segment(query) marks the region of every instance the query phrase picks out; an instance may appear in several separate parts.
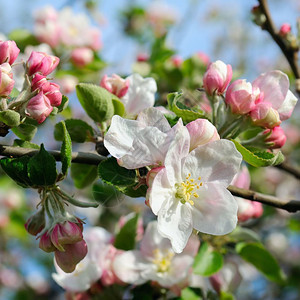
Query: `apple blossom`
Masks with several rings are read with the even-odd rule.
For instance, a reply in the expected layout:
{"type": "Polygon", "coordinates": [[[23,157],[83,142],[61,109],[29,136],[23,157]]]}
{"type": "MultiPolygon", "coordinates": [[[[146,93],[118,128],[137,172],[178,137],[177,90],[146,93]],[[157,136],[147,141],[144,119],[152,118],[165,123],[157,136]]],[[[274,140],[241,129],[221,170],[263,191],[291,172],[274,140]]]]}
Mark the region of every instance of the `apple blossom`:
{"type": "Polygon", "coordinates": [[[211,63],[208,67],[204,75],[203,76],[203,85],[205,90],[208,94],[209,95],[213,95],[214,93],[221,94],[224,92],[232,78],[232,69],[231,65],[227,65],[223,62],[219,60],[218,61],[211,63]]]}
{"type": "Polygon", "coordinates": [[[156,282],[163,287],[170,287],[183,281],[189,274],[189,270],[192,265],[195,256],[198,250],[200,244],[198,238],[191,237],[188,243],[188,247],[180,254],[176,254],[173,250],[170,241],[161,235],[158,230],[158,226],[156,221],[152,221],[148,225],[144,236],[140,245],[140,250],[127,251],[117,256],[113,263],[114,270],[117,276],[124,282],[138,285],[150,280],[156,282]]]}
{"type": "Polygon", "coordinates": [[[72,51],[71,54],[71,60],[76,66],[81,68],[87,65],[93,61],[94,55],[93,51],[90,48],[86,47],[80,47],[82,48],[77,48],[72,51]]]}
{"type": "Polygon", "coordinates": [[[20,51],[15,42],[16,41],[0,41],[0,64],[2,64],[6,62],[12,65],[16,59],[20,51]]]}
{"type": "Polygon", "coordinates": [[[45,217],[44,212],[45,211],[41,210],[29,218],[25,224],[25,228],[28,233],[35,236],[40,232],[42,231],[45,226],[45,217]]]}
{"type": "Polygon", "coordinates": [[[289,89],[289,80],[286,74],[280,71],[276,70],[261,74],[252,84],[252,87],[258,90],[260,94],[259,97],[259,101],[256,102],[256,106],[250,113],[251,118],[255,124],[261,126],[266,127],[270,129],[279,125],[281,121],[288,119],[290,117],[297,102],[297,99],[289,89]]]}
{"type": "Polygon", "coordinates": [[[55,56],[49,55],[43,52],[39,52],[33,51],[28,59],[26,64],[28,75],[30,76],[38,72],[45,76],[49,75],[57,66],[59,62],[59,58],[55,56]]]}
{"type": "Polygon", "coordinates": [[[279,148],[283,147],[287,139],[287,138],[284,131],[280,126],[277,126],[272,129],[267,129],[262,133],[264,134],[268,134],[266,138],[264,142],[268,143],[268,148],[273,149],[279,148]],[[267,133],[271,133],[269,134],[267,133]]]}
{"type": "Polygon", "coordinates": [[[11,92],[14,86],[13,74],[12,71],[11,67],[9,63],[4,63],[0,65],[0,96],[4,97],[8,96],[11,92]]]}
{"type": "Polygon", "coordinates": [[[291,25],[289,23],[285,23],[283,24],[282,24],[279,31],[280,35],[285,36],[289,33],[291,32],[291,25]]]}
{"type": "Polygon", "coordinates": [[[123,79],[119,76],[117,74],[113,74],[112,77],[108,77],[107,75],[104,75],[102,79],[101,78],[100,86],[104,88],[113,94],[120,98],[121,98],[126,95],[127,92],[129,88],[130,82],[129,84],[129,79],[123,79]]]}
{"type": "Polygon", "coordinates": [[[225,102],[230,106],[231,110],[234,114],[246,114],[253,110],[255,106],[255,102],[257,97],[253,91],[251,83],[247,82],[243,79],[239,79],[230,84],[226,92],[225,102]]]}
{"type": "Polygon", "coordinates": [[[230,183],[235,175],[238,171],[242,158],[241,154],[237,151],[233,143],[227,140],[218,140],[199,146],[189,153],[190,143],[190,136],[186,127],[180,125],[174,140],[170,145],[164,161],[165,168],[158,172],[153,181],[149,194],[149,204],[154,214],[158,216],[158,231],[165,237],[170,238],[175,253],[180,253],[184,248],[193,229],[209,234],[218,235],[223,235],[229,233],[235,228],[237,221],[237,205],[235,199],[226,188],[230,183]]]}
{"type": "Polygon", "coordinates": [[[133,117],[145,109],[153,106],[155,101],[155,94],[157,90],[157,86],[155,81],[152,77],[144,78],[136,73],[131,75],[126,78],[129,82],[129,87],[127,93],[123,96],[122,101],[124,104],[127,115],[133,117]]]}

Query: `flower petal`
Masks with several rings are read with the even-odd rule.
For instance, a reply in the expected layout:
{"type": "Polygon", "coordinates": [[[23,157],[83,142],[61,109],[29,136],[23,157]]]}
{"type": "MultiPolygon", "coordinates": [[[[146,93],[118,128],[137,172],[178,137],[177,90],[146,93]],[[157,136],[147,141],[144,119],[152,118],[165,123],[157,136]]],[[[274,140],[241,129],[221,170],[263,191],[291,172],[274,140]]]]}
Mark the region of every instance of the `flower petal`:
{"type": "Polygon", "coordinates": [[[222,235],[226,234],[230,232],[236,227],[237,221],[237,211],[238,207],[236,201],[229,191],[223,186],[218,184],[212,183],[208,183],[202,188],[198,190],[199,198],[194,202],[194,206],[192,207],[193,223],[193,227],[198,230],[204,233],[216,235],[222,235]]]}
{"type": "Polygon", "coordinates": [[[183,168],[183,173],[185,177],[187,174],[191,173],[191,178],[197,179],[195,178],[201,177],[201,181],[205,183],[210,182],[218,182],[223,185],[227,187],[231,182],[233,178],[238,171],[242,160],[242,156],[236,149],[233,143],[230,141],[222,139],[215,141],[209,143],[198,147],[191,152],[190,152],[185,161],[183,168]]]}
{"type": "Polygon", "coordinates": [[[281,106],[277,110],[280,116],[280,120],[282,121],[287,119],[290,118],[291,115],[298,100],[296,96],[289,90],[288,91],[286,97],[283,102],[281,106]]]}

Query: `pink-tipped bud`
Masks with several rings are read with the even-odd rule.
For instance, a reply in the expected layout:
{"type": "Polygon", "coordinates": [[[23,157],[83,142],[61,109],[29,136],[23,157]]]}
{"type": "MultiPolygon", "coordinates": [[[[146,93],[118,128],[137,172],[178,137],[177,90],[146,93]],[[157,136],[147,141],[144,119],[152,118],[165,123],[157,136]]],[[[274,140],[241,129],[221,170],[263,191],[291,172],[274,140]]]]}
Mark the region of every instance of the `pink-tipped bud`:
{"type": "Polygon", "coordinates": [[[35,73],[31,83],[31,90],[34,91],[38,89],[39,91],[43,91],[43,92],[48,89],[49,89],[50,82],[47,80],[46,76],[44,76],[38,73],[35,73]]]}
{"type": "Polygon", "coordinates": [[[227,65],[223,62],[219,60],[210,64],[208,68],[203,77],[203,84],[204,88],[208,95],[213,95],[214,93],[221,94],[225,91],[228,85],[232,78],[232,69],[231,65],[227,65]]]}
{"type": "Polygon", "coordinates": [[[6,62],[10,64],[10,65],[13,64],[17,57],[20,51],[15,42],[16,41],[0,41],[0,64],[4,63],[6,62]]]}
{"type": "Polygon", "coordinates": [[[280,126],[277,126],[272,129],[267,129],[262,133],[267,135],[267,137],[265,140],[265,142],[270,146],[267,146],[271,149],[275,149],[283,147],[283,146],[285,143],[287,138],[283,130],[280,126]]]}
{"type": "Polygon", "coordinates": [[[76,66],[80,68],[81,68],[87,65],[93,61],[94,55],[93,51],[90,48],[84,47],[80,48],[77,48],[72,51],[71,56],[71,60],[74,64],[76,66]]]}
{"type": "Polygon", "coordinates": [[[280,125],[281,122],[279,114],[277,110],[273,109],[271,104],[267,102],[262,102],[257,104],[253,111],[251,111],[250,116],[254,124],[260,126],[271,129],[279,125],[280,125]]]}
{"type": "Polygon", "coordinates": [[[253,92],[252,86],[251,83],[246,81],[247,80],[239,79],[230,84],[226,92],[225,102],[230,106],[231,110],[234,114],[239,114],[243,115],[248,113],[255,108],[255,101],[257,97],[256,96],[253,92]]]}
{"type": "Polygon", "coordinates": [[[78,242],[73,244],[69,244],[64,246],[64,252],[59,251],[55,251],[55,259],[57,264],[64,272],[69,273],[73,272],[75,269],[77,264],[86,256],[88,249],[87,249],[86,241],[82,240],[78,242]]]}
{"type": "Polygon", "coordinates": [[[100,86],[104,88],[113,94],[120,98],[122,98],[127,93],[129,86],[129,80],[127,79],[123,79],[119,76],[115,74],[113,74],[112,77],[108,77],[107,75],[104,75],[100,83],[100,86]]]}
{"type": "Polygon", "coordinates": [[[40,239],[39,246],[40,249],[48,253],[53,252],[58,249],[56,249],[56,248],[51,241],[50,235],[49,236],[48,232],[47,232],[43,234],[40,239]]]}
{"type": "Polygon", "coordinates": [[[280,27],[279,34],[282,35],[284,37],[289,33],[291,32],[291,25],[287,23],[285,23],[280,27]]]}
{"type": "Polygon", "coordinates": [[[44,91],[45,96],[48,98],[52,106],[59,106],[61,103],[62,99],[62,95],[60,91],[60,87],[58,84],[51,82],[48,89],[44,91]]]}
{"type": "Polygon", "coordinates": [[[26,63],[28,76],[29,75],[30,76],[36,73],[40,73],[45,76],[49,75],[57,66],[59,62],[59,58],[55,56],[49,55],[43,52],[39,52],[33,51],[30,56],[26,63]]]}
{"type": "Polygon", "coordinates": [[[58,250],[63,251],[64,251],[65,245],[77,243],[83,239],[82,232],[82,228],[75,223],[68,221],[63,222],[65,223],[59,223],[55,225],[51,233],[51,240],[53,244],[58,250]]]}
{"type": "Polygon", "coordinates": [[[220,137],[214,125],[207,120],[205,119],[195,119],[197,120],[191,122],[186,125],[187,130],[188,129],[190,136],[190,151],[201,145],[220,139],[220,137]]]}
{"type": "Polygon", "coordinates": [[[11,67],[9,63],[4,63],[0,65],[0,96],[4,97],[8,96],[11,92],[14,86],[14,85],[13,75],[11,67]]]}
{"type": "Polygon", "coordinates": [[[137,55],[137,61],[140,62],[145,62],[149,60],[149,55],[145,53],[141,53],[137,55]]]}
{"type": "Polygon", "coordinates": [[[41,210],[35,214],[28,219],[24,226],[28,233],[35,236],[43,230],[45,226],[45,217],[44,212],[45,211],[41,210]]]}
{"type": "Polygon", "coordinates": [[[176,68],[178,68],[182,65],[183,61],[183,60],[180,56],[176,55],[172,57],[171,56],[171,60],[173,64],[176,68]]]}
{"type": "Polygon", "coordinates": [[[200,61],[200,62],[206,66],[209,65],[210,61],[210,57],[205,53],[203,52],[198,52],[197,51],[196,56],[200,61]]]}
{"type": "Polygon", "coordinates": [[[30,117],[38,121],[39,124],[45,121],[45,119],[49,116],[53,109],[49,100],[43,93],[44,92],[39,92],[37,95],[30,99],[27,105],[26,110],[26,114],[30,117]]]}

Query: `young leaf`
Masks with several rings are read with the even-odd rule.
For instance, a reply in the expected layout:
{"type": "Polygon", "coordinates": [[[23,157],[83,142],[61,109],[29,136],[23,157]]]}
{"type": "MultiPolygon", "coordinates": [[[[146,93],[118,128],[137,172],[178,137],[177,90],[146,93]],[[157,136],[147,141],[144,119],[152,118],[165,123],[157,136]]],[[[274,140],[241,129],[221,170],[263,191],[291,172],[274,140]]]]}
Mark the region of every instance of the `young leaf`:
{"type": "Polygon", "coordinates": [[[28,156],[23,156],[19,158],[10,158],[6,157],[1,159],[0,162],[2,168],[8,176],[12,178],[16,183],[25,188],[32,186],[32,183],[29,177],[28,178],[28,173],[27,168],[30,157],[28,156]]]}
{"type": "Polygon", "coordinates": [[[63,111],[68,105],[69,101],[68,97],[64,95],[62,95],[62,99],[61,103],[57,108],[57,113],[59,113],[63,111]]]}
{"type": "Polygon", "coordinates": [[[237,149],[242,155],[244,160],[251,165],[255,167],[259,167],[274,166],[279,164],[283,162],[284,161],[284,157],[282,153],[280,151],[275,154],[268,152],[252,152],[248,149],[243,146],[238,142],[236,140],[232,140],[234,143],[237,149]]]}
{"type": "Polygon", "coordinates": [[[12,131],[21,139],[27,141],[31,141],[32,139],[35,135],[37,131],[37,127],[31,124],[22,123],[17,127],[12,128],[12,131]]]}
{"type": "Polygon", "coordinates": [[[191,109],[178,101],[182,96],[182,94],[180,93],[172,93],[167,96],[167,97],[169,108],[172,111],[179,117],[181,117],[183,121],[187,123],[195,120],[199,118],[206,118],[204,114],[202,112],[198,111],[191,110],[191,109]]]}
{"type": "Polygon", "coordinates": [[[14,127],[19,126],[20,122],[20,115],[18,112],[11,110],[0,111],[0,121],[11,127],[14,127]]]}
{"type": "Polygon", "coordinates": [[[84,164],[79,164],[73,163],[71,166],[71,176],[74,182],[76,188],[81,189],[82,189],[93,183],[94,181],[97,177],[97,166],[84,164]]]}
{"type": "Polygon", "coordinates": [[[35,46],[40,44],[36,38],[29,30],[23,29],[15,29],[8,35],[8,39],[10,40],[14,40],[22,52],[24,52],[24,50],[28,45],[35,46]]]}
{"type": "MultiPolygon", "coordinates": [[[[65,124],[72,141],[79,143],[84,143],[87,139],[89,135],[92,136],[94,135],[93,128],[88,124],[84,121],[79,119],[67,119],[69,120],[65,120],[65,124]]],[[[54,135],[55,139],[59,141],[63,141],[64,137],[64,133],[62,128],[59,124],[61,123],[57,123],[55,126],[54,131],[54,135]]]]}
{"type": "Polygon", "coordinates": [[[118,115],[122,117],[124,115],[125,111],[125,107],[123,103],[119,100],[115,98],[112,98],[112,102],[114,107],[114,115],[118,115]]]}
{"type": "Polygon", "coordinates": [[[203,299],[203,297],[202,290],[199,288],[186,287],[181,291],[181,295],[180,300],[198,300],[203,299]]]}
{"type": "Polygon", "coordinates": [[[212,250],[206,242],[202,243],[199,251],[195,258],[193,267],[194,271],[195,274],[203,276],[210,276],[212,275],[221,269],[223,265],[223,257],[219,252],[212,250]]]}
{"type": "Polygon", "coordinates": [[[114,246],[118,249],[124,250],[126,251],[134,249],[135,245],[136,232],[137,228],[138,218],[138,214],[136,214],[133,218],[129,219],[125,224],[120,230],[118,234],[116,235],[115,240],[114,246]]]}
{"type": "Polygon", "coordinates": [[[105,121],[111,118],[114,114],[114,107],[112,99],[117,97],[110,93],[105,89],[99,86],[85,83],[81,83],[76,86],[76,90],[77,96],[82,106],[88,115],[96,122],[100,123],[105,121]]]}
{"type": "Polygon", "coordinates": [[[252,264],[270,280],[274,281],[278,283],[284,283],[285,277],[278,264],[274,257],[264,247],[261,243],[245,243],[243,242],[236,245],[236,252],[246,261],[252,264]]]}
{"type": "Polygon", "coordinates": [[[50,186],[54,184],[55,184],[57,175],[56,168],[56,163],[55,158],[46,151],[42,143],[41,146],[39,153],[38,153],[29,159],[28,166],[28,175],[34,186],[50,186]]]}
{"type": "Polygon", "coordinates": [[[13,143],[13,146],[16,146],[26,148],[36,149],[40,149],[40,146],[36,144],[26,141],[17,139],[15,139],[13,143]]]}
{"type": "Polygon", "coordinates": [[[66,175],[69,167],[71,166],[72,156],[72,144],[70,136],[66,127],[66,125],[64,121],[62,121],[56,125],[60,125],[63,131],[64,137],[60,152],[61,152],[62,172],[63,175],[66,175]]]}

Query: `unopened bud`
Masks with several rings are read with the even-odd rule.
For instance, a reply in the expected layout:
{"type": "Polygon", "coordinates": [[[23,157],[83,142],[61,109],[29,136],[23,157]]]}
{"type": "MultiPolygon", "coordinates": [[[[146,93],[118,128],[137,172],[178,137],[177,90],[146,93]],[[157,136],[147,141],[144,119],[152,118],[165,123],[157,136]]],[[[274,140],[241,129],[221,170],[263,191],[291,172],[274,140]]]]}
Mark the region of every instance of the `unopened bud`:
{"type": "Polygon", "coordinates": [[[45,217],[44,212],[45,211],[41,210],[29,218],[25,224],[25,228],[29,234],[36,236],[38,233],[42,231],[42,230],[45,226],[45,217]]]}
{"type": "Polygon", "coordinates": [[[280,126],[277,126],[272,129],[268,129],[263,132],[267,137],[265,140],[265,141],[270,149],[274,149],[283,147],[287,139],[285,134],[283,130],[280,126]]]}
{"type": "Polygon", "coordinates": [[[59,58],[55,56],[49,55],[43,52],[39,52],[33,51],[30,56],[26,63],[28,76],[29,75],[30,76],[36,73],[39,73],[45,76],[49,75],[57,66],[59,62],[59,58]]]}
{"type": "Polygon", "coordinates": [[[93,61],[94,55],[93,51],[90,48],[84,47],[80,48],[77,48],[72,51],[71,56],[71,60],[74,64],[76,66],[80,68],[81,68],[87,65],[93,61]]]}
{"type": "Polygon", "coordinates": [[[8,63],[11,65],[13,64],[17,57],[20,51],[20,49],[19,49],[14,41],[0,41],[0,64],[7,62],[8,63]]]}
{"type": "Polygon", "coordinates": [[[272,129],[273,128],[279,125],[280,125],[281,122],[279,114],[276,110],[271,107],[271,104],[264,102],[262,102],[258,104],[257,105],[253,111],[251,111],[250,115],[253,122],[256,125],[272,129]]]}
{"type": "Polygon", "coordinates": [[[120,98],[122,98],[127,93],[129,86],[129,80],[127,79],[123,79],[119,76],[115,74],[113,74],[111,78],[106,75],[105,74],[100,83],[100,86],[104,88],[113,94],[120,98]]]}
{"type": "Polygon", "coordinates": [[[0,65],[0,96],[4,97],[8,96],[11,92],[15,83],[13,79],[13,75],[11,67],[9,63],[4,63],[0,65]]]}

